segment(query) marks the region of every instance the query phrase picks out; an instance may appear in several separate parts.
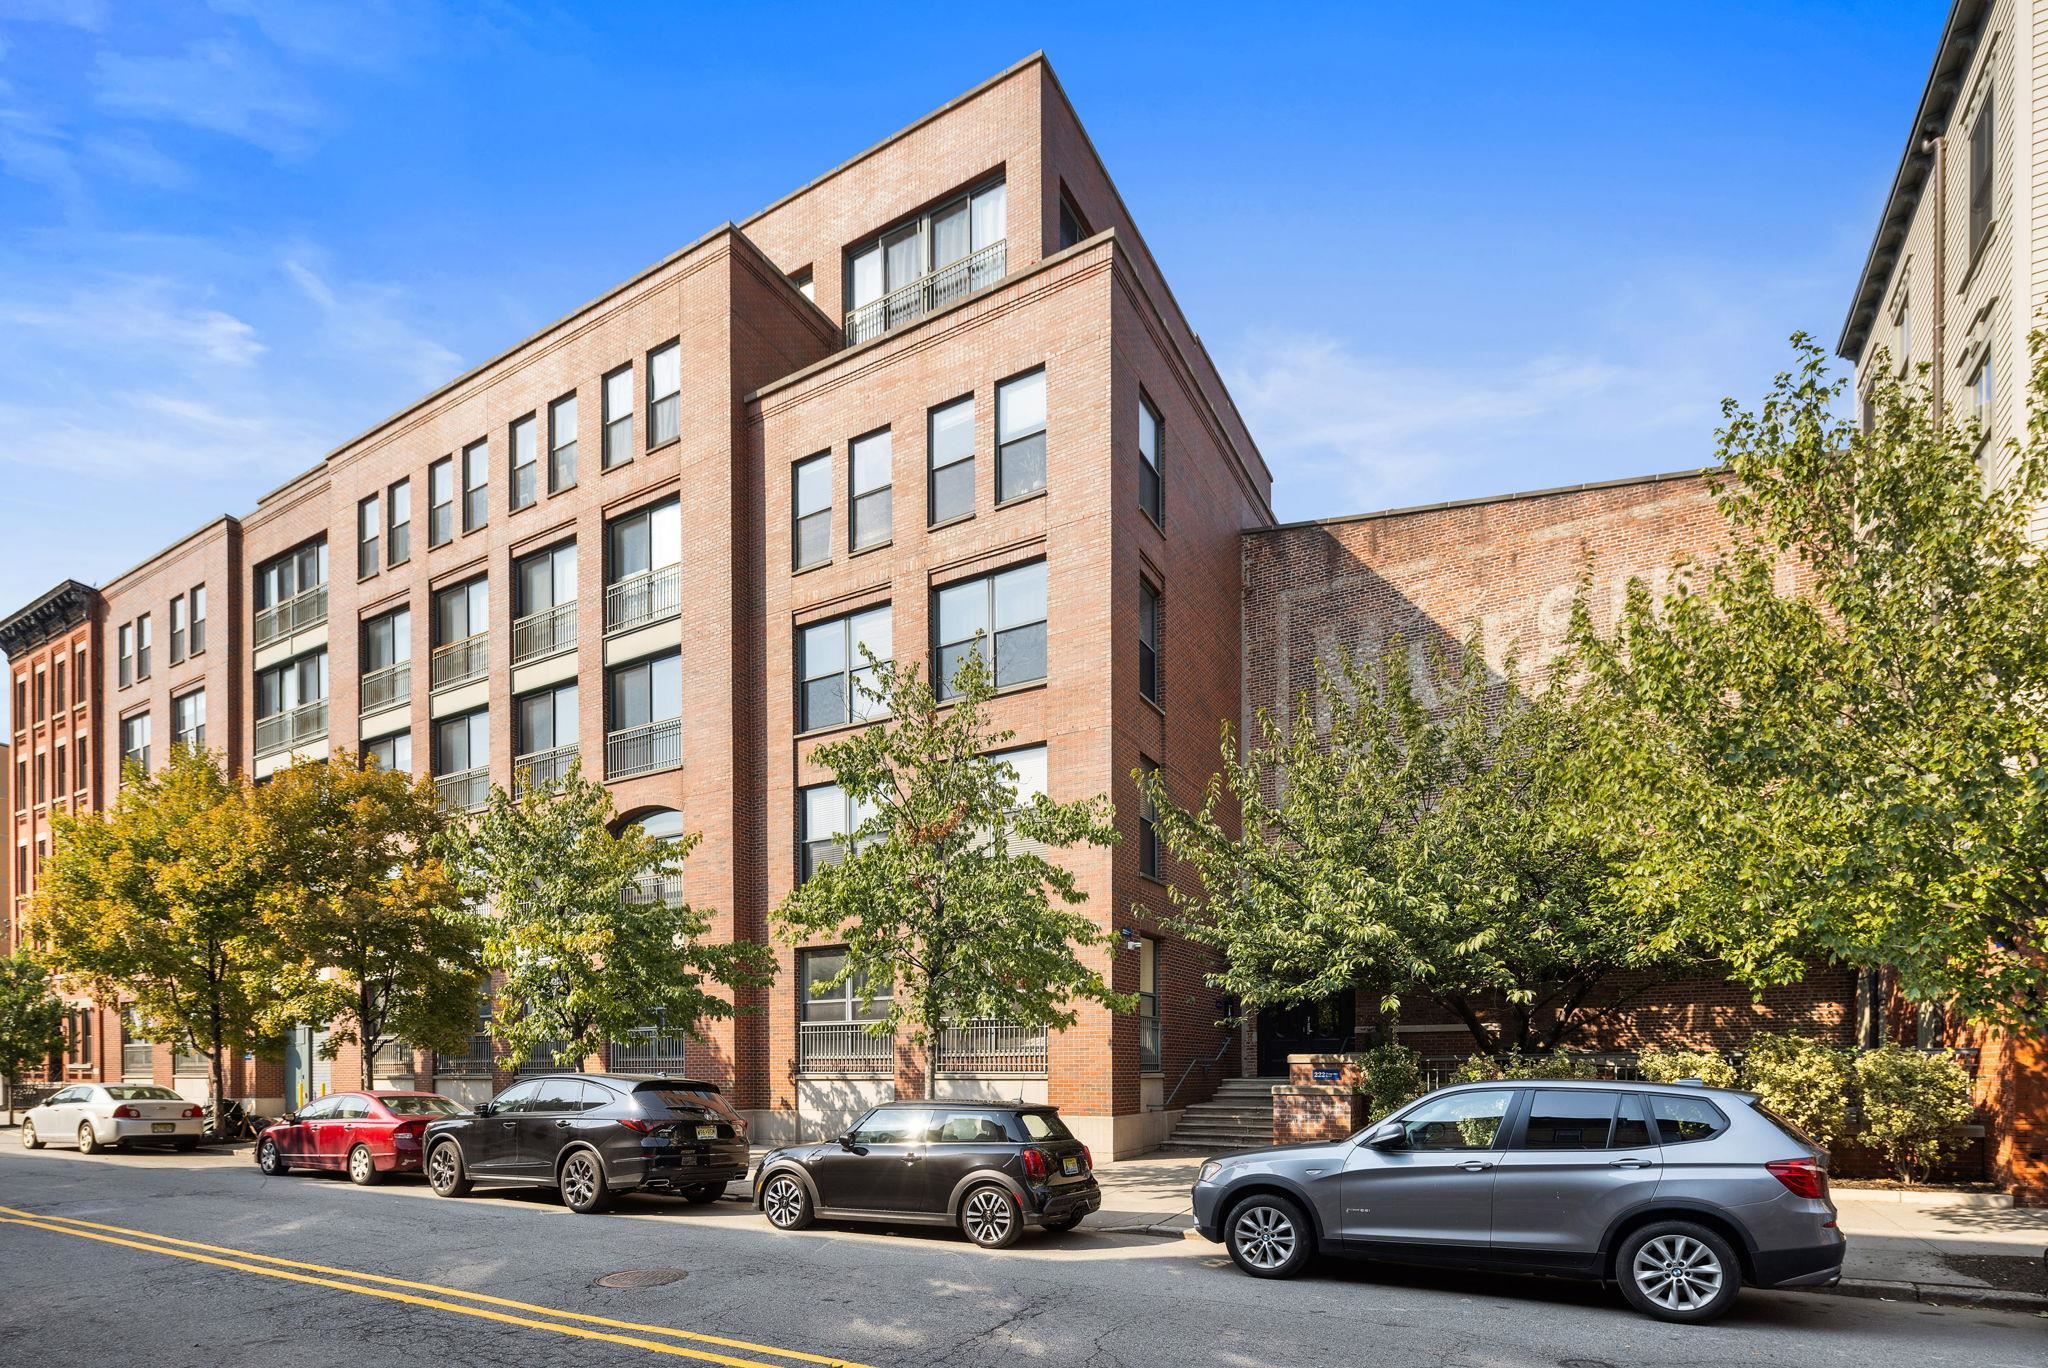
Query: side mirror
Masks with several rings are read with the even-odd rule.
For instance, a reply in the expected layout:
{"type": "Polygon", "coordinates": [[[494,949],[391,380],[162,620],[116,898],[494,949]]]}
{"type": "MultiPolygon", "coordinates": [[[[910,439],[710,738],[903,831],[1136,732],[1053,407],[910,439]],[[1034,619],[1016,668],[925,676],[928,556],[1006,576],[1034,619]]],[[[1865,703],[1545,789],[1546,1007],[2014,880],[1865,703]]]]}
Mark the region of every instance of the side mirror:
{"type": "Polygon", "coordinates": [[[1377,1149],[1398,1149],[1405,1146],[1406,1136],[1405,1126],[1401,1122],[1392,1120],[1379,1123],[1368,1130],[1363,1141],[1366,1146],[1377,1149]]]}
{"type": "Polygon", "coordinates": [[[837,1136],[837,1142],[843,1150],[851,1151],[855,1149],[855,1134],[850,1132],[837,1136]]]}
{"type": "Polygon", "coordinates": [[[281,1124],[296,1124],[299,1119],[298,1112],[288,1112],[279,1118],[281,1124]]]}
{"type": "Polygon", "coordinates": [[[482,1117],[487,1117],[493,1114],[496,1109],[495,1103],[489,1101],[485,1101],[478,1104],[475,1108],[475,1115],[482,1117]]]}

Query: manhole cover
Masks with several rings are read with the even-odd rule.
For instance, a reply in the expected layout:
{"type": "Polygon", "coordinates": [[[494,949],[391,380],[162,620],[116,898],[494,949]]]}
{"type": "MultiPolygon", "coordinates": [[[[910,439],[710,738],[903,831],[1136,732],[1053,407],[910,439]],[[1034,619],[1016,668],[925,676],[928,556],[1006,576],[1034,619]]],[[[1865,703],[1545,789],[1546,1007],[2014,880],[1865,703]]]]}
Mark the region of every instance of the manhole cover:
{"type": "Polygon", "coordinates": [[[688,1276],[685,1270],[670,1268],[625,1269],[596,1278],[594,1285],[611,1288],[649,1288],[676,1282],[688,1276]]]}

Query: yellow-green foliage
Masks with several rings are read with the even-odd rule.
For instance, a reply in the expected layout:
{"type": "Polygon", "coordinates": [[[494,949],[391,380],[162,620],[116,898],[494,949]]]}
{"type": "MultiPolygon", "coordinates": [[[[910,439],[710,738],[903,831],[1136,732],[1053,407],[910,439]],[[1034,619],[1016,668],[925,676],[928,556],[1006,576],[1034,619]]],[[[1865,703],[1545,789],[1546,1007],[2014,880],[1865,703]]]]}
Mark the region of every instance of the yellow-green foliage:
{"type": "Polygon", "coordinates": [[[1863,1124],[1857,1137],[1884,1157],[1898,1177],[1910,1183],[1925,1177],[1956,1142],[1956,1129],[1972,1115],[1970,1078],[1950,1055],[1915,1052],[1892,1044],[1859,1056],[1854,1066],[1863,1124]]]}
{"type": "Polygon", "coordinates": [[[1740,1073],[1741,1087],[1758,1094],[1767,1106],[1798,1128],[1823,1149],[1844,1133],[1852,1086],[1853,1066],[1850,1052],[1801,1035],[1763,1033],[1751,1039],[1740,1073]]]}
{"type": "Polygon", "coordinates": [[[1732,1088],[1737,1085],[1737,1073],[1734,1067],[1718,1054],[1710,1051],[1649,1047],[1639,1054],[1639,1070],[1644,1081],[1664,1083],[1695,1077],[1709,1087],[1732,1088]]]}

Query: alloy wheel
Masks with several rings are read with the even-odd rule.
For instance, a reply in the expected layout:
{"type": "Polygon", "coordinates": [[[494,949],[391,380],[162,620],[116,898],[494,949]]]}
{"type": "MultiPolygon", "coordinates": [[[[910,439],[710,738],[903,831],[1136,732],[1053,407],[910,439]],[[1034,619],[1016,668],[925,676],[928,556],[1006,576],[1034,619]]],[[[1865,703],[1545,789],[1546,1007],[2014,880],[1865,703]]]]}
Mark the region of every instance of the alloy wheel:
{"type": "Polygon", "coordinates": [[[265,1174],[276,1174],[280,1169],[278,1148],[273,1140],[265,1139],[259,1147],[259,1167],[265,1174]]]}
{"type": "Polygon", "coordinates": [[[561,1177],[561,1191],[566,1204],[577,1209],[587,1206],[595,1196],[598,1179],[594,1160],[586,1153],[579,1153],[571,1157],[564,1166],[561,1177]]]}
{"type": "Polygon", "coordinates": [[[84,1154],[91,1154],[97,1151],[98,1145],[95,1132],[91,1124],[87,1122],[81,1124],[78,1133],[78,1150],[84,1154]]]}
{"type": "Polygon", "coordinates": [[[763,1200],[765,1213],[772,1224],[783,1229],[791,1229],[801,1217],[806,1195],[797,1179],[784,1173],[771,1180],[764,1193],[763,1200]]]}
{"type": "Polygon", "coordinates": [[[1006,1193],[993,1187],[986,1187],[970,1194],[964,1212],[964,1221],[968,1234],[978,1244],[988,1245],[1001,1243],[1008,1236],[1014,1221],[1010,1199],[1006,1193]]]}
{"type": "Polygon", "coordinates": [[[31,1149],[39,1148],[39,1144],[33,1121],[23,1119],[21,1133],[21,1140],[24,1148],[31,1149]]]}
{"type": "Polygon", "coordinates": [[[1269,1205],[1252,1205],[1235,1222],[1236,1248],[1246,1262],[1260,1269],[1277,1269],[1293,1258],[1298,1237],[1293,1222],[1283,1211],[1269,1205]]]}
{"type": "Polygon", "coordinates": [[[369,1150],[366,1146],[359,1145],[351,1151],[349,1158],[349,1174],[351,1181],[359,1185],[367,1185],[375,1178],[374,1161],[369,1150]]]}
{"type": "Polygon", "coordinates": [[[435,1148],[429,1159],[429,1183],[437,1193],[445,1195],[453,1191],[459,1178],[459,1165],[453,1143],[445,1143],[435,1148]]]}
{"type": "Polygon", "coordinates": [[[1638,1250],[1631,1269],[1638,1289],[1657,1306],[1676,1312],[1693,1312],[1711,1301],[1721,1292],[1724,1276],[1720,1262],[1711,1247],[1689,1236],[1671,1233],[1648,1241],[1638,1250]]]}

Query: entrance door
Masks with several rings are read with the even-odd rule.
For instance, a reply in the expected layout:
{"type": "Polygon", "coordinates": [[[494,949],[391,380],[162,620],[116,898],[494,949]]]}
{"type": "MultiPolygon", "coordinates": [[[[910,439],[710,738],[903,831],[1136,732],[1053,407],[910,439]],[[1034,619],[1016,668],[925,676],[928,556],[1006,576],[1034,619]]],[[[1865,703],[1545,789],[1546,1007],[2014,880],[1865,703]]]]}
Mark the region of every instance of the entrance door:
{"type": "Polygon", "coordinates": [[[1257,1016],[1258,1070],[1261,1077],[1281,1077],[1288,1073],[1287,1057],[1291,1054],[1342,1052],[1351,1042],[1355,1023],[1355,994],[1346,992],[1320,1002],[1262,1009],[1257,1016]]]}

